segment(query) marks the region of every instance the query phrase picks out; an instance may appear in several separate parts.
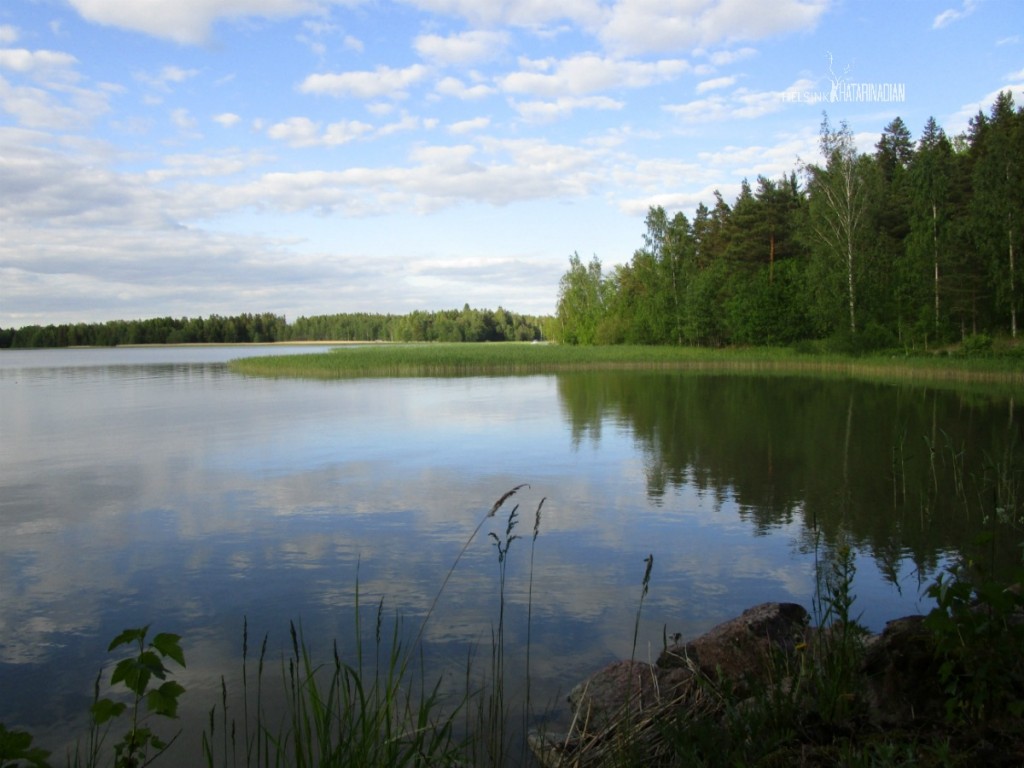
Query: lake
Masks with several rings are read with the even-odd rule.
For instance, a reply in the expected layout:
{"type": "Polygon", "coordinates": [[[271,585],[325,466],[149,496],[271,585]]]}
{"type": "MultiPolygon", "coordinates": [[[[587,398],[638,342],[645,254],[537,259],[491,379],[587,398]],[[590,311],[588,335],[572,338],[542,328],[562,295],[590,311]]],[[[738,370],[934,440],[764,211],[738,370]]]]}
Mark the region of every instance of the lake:
{"type": "MultiPolygon", "coordinates": [[[[656,657],[666,633],[694,636],[762,601],[792,601],[813,607],[816,566],[842,538],[856,550],[855,611],[875,631],[895,617],[930,609],[923,587],[988,524],[996,506],[1014,513],[1020,479],[1021,406],[1003,397],[798,376],[711,375],[682,372],[605,372],[497,377],[321,381],[253,379],[228,372],[225,362],[243,355],[304,351],[293,348],[249,346],[0,351],[0,692],[0,722],[32,730],[41,745],[59,750],[80,733],[108,642],[122,629],[152,623],[153,631],[181,633],[188,667],[181,671],[186,722],[200,722],[240,666],[243,620],[276,660],[289,644],[289,621],[300,623],[313,653],[350,652],[357,586],[361,605],[400,614],[415,635],[461,551],[494,502],[512,487],[527,483],[476,536],[452,573],[423,632],[424,656],[440,675],[458,677],[470,647],[487,653],[498,617],[498,560],[491,532],[503,538],[515,503],[519,518],[507,560],[506,641],[519,657],[525,643],[532,553],[531,672],[536,697],[558,704],[572,685],[610,661],[630,657],[646,556],[655,556],[649,592],[643,603],[637,657],[656,657]],[[539,532],[534,542],[535,513],[543,498],[539,532]]],[[[1003,536],[991,556],[1001,562],[1020,556],[1015,542],[1003,536]]]]}

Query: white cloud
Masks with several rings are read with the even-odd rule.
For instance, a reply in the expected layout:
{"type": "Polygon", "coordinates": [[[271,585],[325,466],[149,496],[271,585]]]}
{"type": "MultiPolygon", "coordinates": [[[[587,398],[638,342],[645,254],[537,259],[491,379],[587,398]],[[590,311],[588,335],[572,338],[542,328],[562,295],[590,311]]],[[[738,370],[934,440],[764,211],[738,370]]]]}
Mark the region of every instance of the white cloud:
{"type": "Polygon", "coordinates": [[[196,128],[197,122],[188,109],[184,108],[178,108],[171,111],[170,115],[173,124],[181,131],[190,133],[196,128]]]}
{"type": "Polygon", "coordinates": [[[38,76],[49,76],[60,75],[66,78],[77,79],[74,75],[68,72],[77,63],[77,59],[73,55],[61,52],[45,50],[30,51],[26,49],[18,49],[6,48],[0,50],[0,69],[6,69],[22,74],[30,74],[38,76]]]}
{"type": "Polygon", "coordinates": [[[958,21],[970,15],[974,11],[977,6],[976,0],[964,0],[961,9],[947,9],[936,16],[932,24],[933,29],[940,29],[958,21]]]}
{"type": "Polygon", "coordinates": [[[491,121],[486,117],[479,117],[471,119],[455,122],[448,127],[448,131],[453,134],[463,134],[481,130],[489,126],[491,121]]]}
{"type": "Polygon", "coordinates": [[[439,80],[435,87],[436,92],[440,94],[465,100],[469,100],[483,98],[493,94],[497,91],[494,87],[480,83],[470,86],[466,85],[462,80],[454,77],[446,77],[439,80]]]}
{"type": "MultiPolygon", "coordinates": [[[[418,130],[424,126],[424,122],[418,117],[403,113],[399,120],[384,125],[379,128],[377,132],[377,136],[387,136],[402,132],[418,130]]],[[[432,124],[436,124],[435,120],[432,124]]]]}
{"type": "Polygon", "coordinates": [[[444,37],[431,34],[418,36],[414,42],[414,47],[421,57],[436,63],[451,65],[465,65],[494,58],[501,53],[508,44],[509,39],[506,33],[497,31],[473,30],[444,37]]]}
{"type": "Polygon", "coordinates": [[[749,47],[745,47],[734,50],[718,51],[709,55],[709,61],[716,66],[726,66],[753,56],[757,53],[756,49],[749,47]]]}
{"type": "Polygon", "coordinates": [[[16,42],[19,38],[19,33],[17,28],[11,25],[0,25],[0,44],[6,45],[16,42]]]}
{"type": "Polygon", "coordinates": [[[625,106],[624,102],[601,96],[589,96],[585,97],[562,97],[548,101],[528,101],[522,102],[514,101],[510,104],[520,115],[524,119],[531,122],[546,122],[567,117],[573,112],[579,109],[620,110],[625,106]]]}
{"type": "Polygon", "coordinates": [[[14,116],[20,126],[63,130],[83,127],[109,109],[109,92],[105,90],[93,90],[66,85],[50,84],[48,89],[30,86],[15,86],[0,75],[0,111],[14,116]]]}
{"type": "Polygon", "coordinates": [[[214,23],[220,19],[239,19],[248,17],[275,18],[286,18],[327,11],[332,5],[354,5],[357,0],[67,0],[84,19],[95,23],[132,30],[184,44],[199,44],[207,40],[214,23]]]}
{"type": "Polygon", "coordinates": [[[369,124],[361,121],[351,120],[343,120],[330,123],[326,128],[323,135],[323,143],[328,146],[335,146],[347,143],[356,139],[371,131],[373,127],[369,124]]]}
{"type": "Polygon", "coordinates": [[[311,146],[319,143],[320,124],[305,117],[291,117],[268,128],[267,135],[272,139],[284,141],[295,147],[311,146]]]}
{"type": "Polygon", "coordinates": [[[270,138],[288,143],[291,147],[336,146],[350,142],[373,130],[371,125],[358,121],[340,121],[329,124],[325,129],[321,130],[321,123],[315,122],[305,117],[293,117],[267,128],[267,134],[270,138]]]}
{"type": "Polygon", "coordinates": [[[244,154],[236,152],[227,152],[213,157],[208,154],[180,154],[165,156],[163,160],[163,167],[148,171],[144,174],[144,178],[155,183],[160,183],[171,179],[233,176],[260,165],[268,160],[265,156],[257,153],[244,154]]]}
{"type": "Polygon", "coordinates": [[[482,0],[400,0],[406,4],[435,14],[454,15],[464,18],[475,26],[490,26],[504,24],[535,29],[539,29],[558,21],[570,21],[585,27],[592,27],[600,23],[606,12],[598,0],[563,0],[559,3],[546,0],[504,0],[497,2],[482,0]]]}
{"type": "Polygon", "coordinates": [[[697,84],[696,89],[697,93],[704,93],[708,91],[721,89],[734,85],[738,77],[732,76],[725,76],[709,80],[703,81],[697,84]]]}
{"type": "Polygon", "coordinates": [[[753,119],[777,112],[789,105],[805,104],[798,96],[817,92],[812,81],[802,79],[796,81],[787,89],[776,91],[755,91],[744,88],[738,88],[728,94],[715,94],[689,102],[665,105],[663,109],[687,123],[704,123],[735,119],[753,119]]]}
{"type": "Polygon", "coordinates": [[[155,89],[166,92],[171,91],[171,86],[182,83],[198,75],[199,71],[195,69],[185,69],[175,66],[165,66],[155,74],[141,72],[135,73],[135,79],[155,89]]]}
{"type": "MultiPolygon", "coordinates": [[[[409,153],[407,163],[382,166],[356,166],[334,171],[316,170],[265,173],[253,179],[230,185],[191,184],[177,188],[177,216],[183,220],[200,213],[204,217],[251,207],[287,213],[307,211],[356,217],[394,213],[433,212],[466,202],[494,205],[533,200],[578,198],[603,181],[596,166],[602,152],[537,140],[511,140],[479,139],[479,145],[437,146],[415,146],[409,153]]],[[[293,122],[290,134],[315,144],[316,127],[293,122]]]]}
{"type": "Polygon", "coordinates": [[[212,119],[225,128],[230,128],[237,124],[241,119],[239,115],[229,112],[225,112],[214,116],[212,119]]]}
{"type": "Polygon", "coordinates": [[[829,6],[829,0],[777,0],[769,4],[759,0],[721,0],[717,3],[706,0],[619,0],[612,8],[608,22],[599,32],[600,39],[612,50],[622,53],[633,54],[660,51],[676,51],[740,40],[759,40],[779,35],[813,28],[829,6]]]}
{"type": "Polygon", "coordinates": [[[371,71],[355,71],[339,73],[316,74],[308,76],[298,88],[303,93],[328,95],[338,97],[350,96],[362,99],[369,99],[385,97],[393,99],[405,98],[409,87],[424,79],[427,73],[426,66],[417,64],[401,69],[397,69],[382,65],[371,71]]]}
{"type": "Polygon", "coordinates": [[[581,54],[561,61],[539,60],[520,62],[521,70],[504,76],[499,81],[500,87],[508,93],[525,94],[543,97],[562,97],[568,95],[576,96],[620,88],[639,88],[674,79],[689,69],[689,64],[683,60],[671,59],[648,62],[622,60],[603,57],[592,54],[581,54]]]}

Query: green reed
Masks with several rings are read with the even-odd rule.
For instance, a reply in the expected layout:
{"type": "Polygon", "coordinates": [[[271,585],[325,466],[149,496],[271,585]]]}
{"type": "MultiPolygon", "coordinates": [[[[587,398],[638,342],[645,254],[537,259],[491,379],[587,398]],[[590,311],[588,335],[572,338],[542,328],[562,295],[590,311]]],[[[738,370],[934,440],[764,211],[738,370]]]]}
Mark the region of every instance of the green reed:
{"type": "Polygon", "coordinates": [[[274,377],[325,378],[509,375],[600,370],[675,370],[766,375],[802,375],[866,379],[878,381],[921,381],[933,386],[999,388],[1019,392],[1024,383],[1024,373],[1017,358],[975,358],[880,356],[850,357],[833,354],[805,355],[786,348],[739,348],[719,349],[647,346],[608,346],[588,347],[547,344],[504,342],[500,343],[452,343],[382,344],[342,347],[329,352],[237,359],[229,363],[230,370],[246,375],[274,377]]]}

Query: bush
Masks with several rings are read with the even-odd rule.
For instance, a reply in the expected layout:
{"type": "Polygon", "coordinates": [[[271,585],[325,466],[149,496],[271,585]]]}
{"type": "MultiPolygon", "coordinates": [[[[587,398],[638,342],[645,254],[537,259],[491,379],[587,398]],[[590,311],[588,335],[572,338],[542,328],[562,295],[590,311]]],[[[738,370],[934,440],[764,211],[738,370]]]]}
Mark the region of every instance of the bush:
{"type": "Polygon", "coordinates": [[[973,334],[965,338],[961,345],[960,351],[963,356],[968,357],[981,357],[989,355],[991,353],[993,342],[992,338],[986,334],[973,334]]]}

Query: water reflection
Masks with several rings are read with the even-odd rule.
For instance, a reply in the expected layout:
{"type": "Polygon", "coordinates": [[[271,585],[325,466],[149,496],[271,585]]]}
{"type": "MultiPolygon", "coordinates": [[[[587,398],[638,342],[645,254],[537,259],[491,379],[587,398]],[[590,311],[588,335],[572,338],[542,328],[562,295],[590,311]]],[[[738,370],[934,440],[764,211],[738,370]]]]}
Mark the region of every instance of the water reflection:
{"type": "MultiPolygon", "coordinates": [[[[620,373],[597,377],[560,376],[559,391],[577,445],[588,435],[599,441],[602,424],[612,421],[629,429],[643,455],[648,497],[661,506],[669,495],[689,490],[736,502],[740,517],[762,535],[801,520],[807,531],[821,530],[829,540],[841,529],[874,555],[885,572],[891,573],[906,552],[920,572],[932,571],[943,554],[957,549],[977,534],[985,516],[995,509],[1000,482],[1012,483],[1001,491],[1014,497],[1021,465],[1018,447],[1024,434],[1021,406],[1012,400],[938,391],[919,386],[893,386],[812,378],[620,373]]],[[[1004,559],[1013,562],[1015,542],[1005,539],[1004,559]]]]}
{"type": "MultiPolygon", "coordinates": [[[[655,553],[654,577],[641,628],[641,643],[656,650],[664,631],[693,635],[762,600],[793,600],[809,606],[814,587],[814,553],[843,529],[859,548],[857,590],[869,625],[921,608],[917,581],[982,525],[978,497],[996,490],[993,471],[1020,435],[1016,405],[931,391],[804,379],[613,373],[505,378],[348,381],[267,381],[233,376],[216,360],[165,359],[95,364],[82,351],[46,365],[0,362],[0,689],[38,692],[0,700],[0,722],[27,725],[57,745],[71,722],[80,724],[107,641],[123,628],[147,623],[185,635],[190,716],[201,720],[218,695],[218,677],[237,670],[243,616],[256,637],[270,631],[273,659],[288,645],[287,621],[300,621],[316,649],[328,653],[331,637],[350,652],[356,585],[368,608],[382,599],[417,630],[460,550],[496,497],[520,482],[520,531],[530,532],[537,503],[547,497],[534,563],[532,638],[535,692],[550,699],[608,660],[629,655],[645,556],[655,553]]],[[[456,569],[424,631],[427,658],[459,670],[470,643],[488,644],[497,615],[497,561],[487,533],[505,530],[501,515],[487,523],[456,569]]],[[[528,534],[510,552],[505,612],[512,664],[522,662],[528,600],[528,534]]]]}

